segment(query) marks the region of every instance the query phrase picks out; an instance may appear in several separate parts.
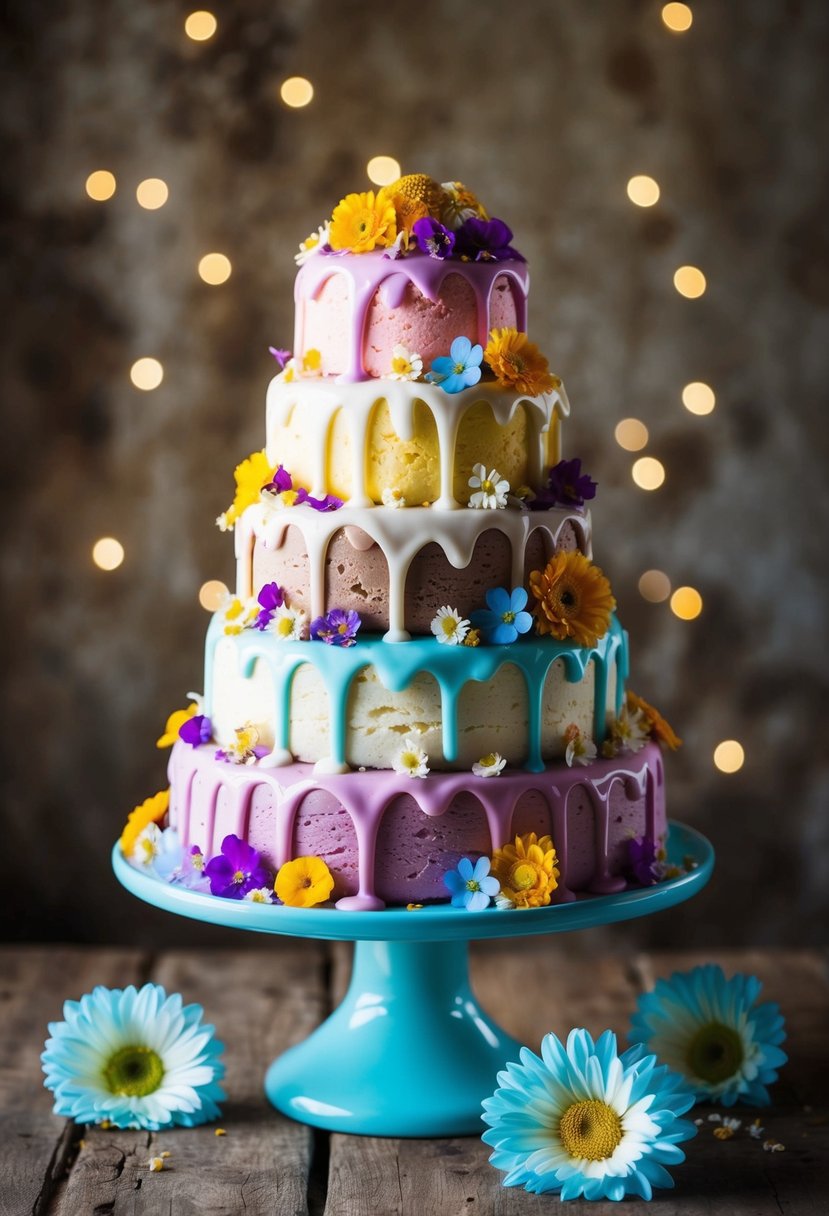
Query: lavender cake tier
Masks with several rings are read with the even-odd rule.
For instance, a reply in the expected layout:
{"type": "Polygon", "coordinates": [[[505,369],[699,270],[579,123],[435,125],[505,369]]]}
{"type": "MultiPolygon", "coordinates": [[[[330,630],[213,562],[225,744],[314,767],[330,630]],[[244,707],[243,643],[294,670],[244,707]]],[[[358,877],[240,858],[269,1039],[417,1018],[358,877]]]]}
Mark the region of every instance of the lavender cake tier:
{"type": "Polygon", "coordinates": [[[639,752],[571,768],[556,765],[541,773],[507,770],[495,778],[477,778],[469,773],[433,774],[419,781],[386,770],[333,776],[315,774],[310,765],[298,764],[276,769],[232,765],[216,760],[214,746],[192,747],[178,741],[171,756],[169,821],[187,846],[197,845],[208,858],[217,853],[225,836],[233,833],[259,849],[275,870],[293,857],[312,855],[324,858],[335,880],[334,896],[339,906],[358,911],[448,898],[442,876],[463,857],[488,856],[519,833],[551,834],[557,852],[560,876],[553,902],[570,901],[577,892],[608,893],[623,889],[629,839],[633,836],[662,840],[666,830],[663,766],[659,745],[649,742],[639,752]]]}

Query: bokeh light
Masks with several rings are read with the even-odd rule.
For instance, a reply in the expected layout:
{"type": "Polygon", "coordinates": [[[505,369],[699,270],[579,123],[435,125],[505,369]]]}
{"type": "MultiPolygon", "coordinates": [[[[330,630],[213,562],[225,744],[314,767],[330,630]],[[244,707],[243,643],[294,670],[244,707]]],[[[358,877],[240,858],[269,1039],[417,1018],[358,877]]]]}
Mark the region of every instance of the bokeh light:
{"type": "Polygon", "coordinates": [[[314,90],[310,81],[303,77],[295,76],[285,80],[281,86],[280,93],[283,102],[291,108],[300,108],[309,104],[313,98],[314,90]]]}
{"type": "Polygon", "coordinates": [[[640,207],[651,207],[660,199],[660,187],[654,179],[646,175],[635,175],[628,180],[627,187],[627,195],[631,202],[640,207]]]}
{"type": "Polygon", "coordinates": [[[654,457],[642,457],[635,461],[632,467],[632,477],[636,485],[643,490],[650,491],[658,489],[665,482],[665,470],[663,464],[654,457]]]}
{"type": "Polygon", "coordinates": [[[716,397],[710,386],[703,382],[695,381],[684,386],[682,393],[682,402],[686,409],[693,414],[703,416],[709,414],[715,409],[716,397]]]}
{"type": "Polygon", "coordinates": [[[203,281],[210,285],[220,285],[228,280],[232,272],[231,262],[225,255],[217,252],[205,254],[200,260],[198,266],[198,274],[203,281]]]}
{"type": "Polygon", "coordinates": [[[672,611],[679,619],[689,621],[697,618],[702,611],[703,603],[701,595],[695,588],[688,586],[683,586],[676,589],[670,598],[670,607],[672,611]]]}
{"type": "Polygon", "coordinates": [[[200,587],[198,597],[201,607],[208,611],[213,612],[217,610],[228,592],[227,586],[221,580],[209,580],[200,587]]]}
{"type": "Polygon", "coordinates": [[[107,170],[96,170],[87,177],[85,187],[87,195],[95,201],[105,201],[111,198],[116,190],[116,179],[113,173],[107,170]]]}
{"type": "Polygon", "coordinates": [[[661,16],[665,26],[673,32],[679,33],[687,31],[691,27],[693,20],[693,13],[689,6],[683,3],[673,2],[663,5],[661,16]]]}
{"type": "Polygon", "coordinates": [[[199,10],[189,14],[185,21],[185,34],[194,41],[207,41],[215,34],[217,27],[217,19],[211,11],[199,10]]]}
{"type": "Polygon", "coordinates": [[[642,597],[647,601],[653,603],[661,603],[669,598],[671,591],[671,583],[669,578],[663,571],[652,569],[644,572],[640,577],[638,583],[638,589],[642,597]]]}
{"type": "Polygon", "coordinates": [[[163,379],[163,366],[157,359],[150,357],[142,357],[133,364],[130,370],[130,378],[134,386],[144,391],[150,391],[156,389],[161,383],[163,379]]]}
{"type": "Polygon", "coordinates": [[[386,186],[400,178],[401,174],[401,167],[398,161],[391,156],[379,155],[369,159],[366,170],[369,180],[379,186],[386,186]]]}
{"type": "Polygon", "coordinates": [[[745,755],[743,746],[736,740],[724,740],[718,744],[714,750],[713,757],[716,768],[724,773],[730,774],[739,771],[743,766],[745,755]]]}
{"type": "Polygon", "coordinates": [[[160,208],[167,202],[169,195],[167,184],[160,178],[148,178],[140,182],[136,190],[136,197],[139,204],[143,209],[154,210],[160,208]]]}
{"type": "Polygon", "coordinates": [[[679,294],[689,299],[695,299],[701,297],[705,292],[707,285],[705,276],[699,268],[689,265],[685,265],[678,268],[673,277],[674,286],[679,294]]]}
{"type": "Polygon", "coordinates": [[[96,541],[92,550],[92,558],[95,565],[104,571],[111,571],[117,568],[122,564],[125,555],[123,546],[117,539],[110,537],[103,537],[96,541]]]}
{"type": "Polygon", "coordinates": [[[649,435],[647,427],[640,421],[634,418],[627,418],[618,423],[614,432],[615,439],[619,446],[628,451],[639,451],[647,445],[649,435]]]}

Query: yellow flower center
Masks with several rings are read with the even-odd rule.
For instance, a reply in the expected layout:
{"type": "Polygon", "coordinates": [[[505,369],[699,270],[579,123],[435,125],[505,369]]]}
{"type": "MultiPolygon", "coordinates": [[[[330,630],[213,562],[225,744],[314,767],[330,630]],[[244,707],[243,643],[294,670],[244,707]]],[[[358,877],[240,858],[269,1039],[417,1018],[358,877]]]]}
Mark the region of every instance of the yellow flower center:
{"type": "Polygon", "coordinates": [[[415,752],[405,752],[402,758],[403,765],[407,768],[413,770],[420,766],[420,758],[415,752]]]}
{"type": "Polygon", "coordinates": [[[453,637],[457,631],[458,622],[452,617],[443,617],[441,620],[441,626],[443,634],[447,637],[453,637]]]}
{"type": "Polygon", "coordinates": [[[392,369],[394,373],[401,375],[410,375],[413,369],[411,362],[407,359],[400,356],[395,356],[392,361],[392,369]]]}
{"type": "Polygon", "coordinates": [[[479,764],[483,767],[493,767],[496,763],[496,759],[495,754],[491,753],[480,759],[479,764]]]}
{"type": "Polygon", "coordinates": [[[276,626],[276,633],[281,637],[290,637],[293,631],[293,620],[289,617],[282,617],[278,619],[276,626]]]}
{"type": "Polygon", "coordinates": [[[686,1059],[688,1067],[693,1075],[700,1077],[710,1084],[717,1084],[730,1078],[737,1072],[744,1060],[744,1051],[742,1041],[738,1033],[733,1028],[717,1022],[712,1022],[700,1028],[692,1039],[688,1047],[686,1059]]]}
{"type": "Polygon", "coordinates": [[[102,1071],[102,1078],[109,1092],[120,1096],[137,1097],[147,1096],[159,1088],[164,1077],[164,1067],[161,1057],[151,1048],[144,1046],[126,1046],[115,1052],[108,1060],[102,1071]]]}
{"type": "Polygon", "coordinates": [[[338,633],[342,635],[348,633],[349,626],[347,622],[341,622],[338,627],[338,633]]]}
{"type": "Polygon", "coordinates": [[[607,1103],[597,1099],[575,1102],[565,1111],[560,1120],[558,1132],[565,1151],[573,1158],[581,1160],[601,1161],[610,1158],[623,1137],[621,1118],[607,1103]]]}
{"type": "Polygon", "coordinates": [[[465,364],[459,362],[454,365],[453,370],[454,374],[459,374],[463,373],[466,369],[465,364]]]}
{"type": "Polygon", "coordinates": [[[487,494],[491,494],[495,492],[495,488],[494,484],[491,480],[484,478],[481,483],[481,489],[487,494]]]}
{"type": "Polygon", "coordinates": [[[537,870],[530,862],[519,862],[513,867],[510,884],[515,890],[520,891],[528,890],[536,885],[537,877],[537,870]]]}
{"type": "Polygon", "coordinates": [[[232,882],[236,884],[241,884],[245,879],[245,875],[243,871],[237,870],[232,877],[232,882]]]}
{"type": "Polygon", "coordinates": [[[480,885],[475,879],[471,879],[466,882],[466,889],[471,892],[475,892],[480,890],[480,885]]]}
{"type": "Polygon", "coordinates": [[[511,624],[514,620],[516,615],[513,611],[508,611],[502,614],[502,622],[507,624],[511,624]]]}

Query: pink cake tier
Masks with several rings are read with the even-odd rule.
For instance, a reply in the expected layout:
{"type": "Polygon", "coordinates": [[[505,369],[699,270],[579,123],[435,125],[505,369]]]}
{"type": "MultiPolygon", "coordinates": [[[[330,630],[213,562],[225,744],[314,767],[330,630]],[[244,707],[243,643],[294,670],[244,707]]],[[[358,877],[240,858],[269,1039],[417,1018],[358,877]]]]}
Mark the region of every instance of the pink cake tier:
{"type": "Polygon", "coordinates": [[[602,894],[624,889],[629,839],[647,837],[659,843],[666,833],[663,763],[659,746],[651,741],[638,752],[571,768],[556,765],[538,773],[508,770],[495,778],[476,778],[468,772],[434,774],[418,780],[387,771],[322,776],[300,763],[277,769],[230,765],[216,759],[213,745],[193,748],[179,741],[174,747],[169,766],[171,793],[169,820],[186,847],[199,846],[207,859],[218,853],[224,836],[234,834],[254,846],[274,869],[296,856],[320,856],[332,871],[338,908],[373,911],[386,905],[447,899],[443,876],[463,857],[489,856],[516,835],[533,831],[552,836],[561,872],[552,902],[569,901],[579,892],[602,894]]]}

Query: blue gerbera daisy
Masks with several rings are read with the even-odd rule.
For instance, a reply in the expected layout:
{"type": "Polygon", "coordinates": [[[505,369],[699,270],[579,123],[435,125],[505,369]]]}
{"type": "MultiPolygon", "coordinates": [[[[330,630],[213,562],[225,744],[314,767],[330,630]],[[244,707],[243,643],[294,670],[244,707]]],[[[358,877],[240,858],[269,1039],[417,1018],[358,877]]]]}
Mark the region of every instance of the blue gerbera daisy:
{"type": "Polygon", "coordinates": [[[533,1193],[560,1192],[561,1199],[620,1200],[630,1194],[650,1200],[654,1187],[673,1187],[673,1179],[664,1166],[683,1162],[685,1154],[677,1145],[697,1134],[694,1124],[679,1117],[693,1105],[693,1097],[679,1078],[637,1046],[618,1056],[615,1034],[607,1030],[595,1043],[585,1029],[571,1030],[565,1047],[553,1033],[543,1038],[540,1058],[527,1048],[521,1048],[520,1063],[511,1063],[498,1075],[499,1089],[483,1103],[485,1121],[489,1126],[482,1139],[494,1149],[489,1161],[505,1172],[504,1186],[521,1186],[533,1193]]]}
{"type": "Polygon", "coordinates": [[[693,1090],[698,1101],[711,1100],[730,1106],[740,1101],[749,1105],[769,1105],[768,1085],[777,1079],[777,1070],[788,1058],[779,1046],[785,1039],[784,1020],[776,1003],[756,1003],[762,987],[758,978],[739,974],[727,980],[720,966],[709,964],[657,981],[654,990],[639,997],[637,1010],[632,1019],[629,1040],[655,1052],[663,1062],[681,1075],[693,1090]]]}
{"type": "Polygon", "coordinates": [[[118,1127],[154,1130],[173,1125],[194,1126],[219,1117],[218,1101],[226,1096],[218,1083],[225,1071],[219,1059],[224,1046],[214,1038],[214,1027],[202,1024],[203,1009],[199,1004],[184,1006],[181,995],[168,996],[161,986],[146,983],[139,991],[133,986],[111,990],[100,985],[77,1001],[65,1001],[63,1022],[51,1023],[42,1058],[46,1087],[55,1093],[54,1113],[82,1123],[99,1123],[106,1120],[118,1127]]]}

